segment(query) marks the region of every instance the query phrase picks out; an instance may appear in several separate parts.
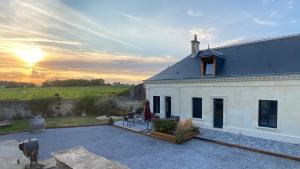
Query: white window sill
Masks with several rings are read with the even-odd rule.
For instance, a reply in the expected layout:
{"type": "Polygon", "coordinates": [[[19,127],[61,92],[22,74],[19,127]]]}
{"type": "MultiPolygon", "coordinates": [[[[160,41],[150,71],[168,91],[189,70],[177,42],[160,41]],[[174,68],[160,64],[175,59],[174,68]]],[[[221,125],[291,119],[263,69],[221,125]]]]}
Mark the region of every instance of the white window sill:
{"type": "Polygon", "coordinates": [[[197,121],[204,121],[204,119],[202,118],[192,118],[192,120],[197,121]]]}
{"type": "Polygon", "coordinates": [[[268,127],[256,126],[257,129],[269,131],[280,131],[280,129],[278,128],[272,128],[268,127]]]}

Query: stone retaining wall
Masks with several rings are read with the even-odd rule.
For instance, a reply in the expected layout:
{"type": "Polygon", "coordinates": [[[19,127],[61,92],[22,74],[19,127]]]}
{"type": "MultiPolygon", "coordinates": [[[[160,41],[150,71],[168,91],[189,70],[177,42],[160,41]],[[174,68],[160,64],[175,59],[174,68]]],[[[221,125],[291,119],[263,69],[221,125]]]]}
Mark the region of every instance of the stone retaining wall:
{"type": "MultiPolygon", "coordinates": [[[[4,101],[0,102],[0,121],[3,120],[17,118],[24,118],[32,116],[32,111],[29,105],[29,101],[4,101]]],[[[63,100],[49,104],[48,111],[47,113],[52,115],[55,116],[65,116],[74,114],[76,110],[76,106],[77,100],[63,100]]],[[[111,99],[115,101],[116,102],[118,107],[119,107],[125,111],[131,111],[129,110],[135,111],[135,110],[143,105],[142,101],[133,99],[130,99],[126,97],[115,97],[111,98],[107,98],[107,99],[111,99]]],[[[98,107],[105,103],[100,101],[96,103],[98,107]]],[[[41,112],[44,113],[46,112],[41,112]]]]}

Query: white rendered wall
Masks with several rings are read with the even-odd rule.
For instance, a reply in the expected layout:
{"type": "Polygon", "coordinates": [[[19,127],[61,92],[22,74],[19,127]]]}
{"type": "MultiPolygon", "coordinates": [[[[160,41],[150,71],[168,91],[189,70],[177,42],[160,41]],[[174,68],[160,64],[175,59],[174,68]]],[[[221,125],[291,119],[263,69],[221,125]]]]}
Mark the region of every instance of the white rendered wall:
{"type": "Polygon", "coordinates": [[[237,82],[194,83],[159,84],[145,84],[146,90],[146,97],[150,102],[152,111],[152,106],[153,96],[160,96],[160,116],[165,117],[165,96],[171,96],[172,100],[172,115],[180,115],[181,119],[188,118],[192,118],[192,97],[198,97],[202,98],[202,119],[193,119],[193,122],[201,127],[229,132],[274,140],[284,141],[294,143],[300,143],[300,80],[283,80],[279,81],[259,81],[237,82]],[[266,100],[278,100],[277,129],[266,128],[258,127],[258,105],[259,99],[266,100]],[[213,128],[213,98],[224,98],[224,120],[223,129],[219,129],[213,128]]]}

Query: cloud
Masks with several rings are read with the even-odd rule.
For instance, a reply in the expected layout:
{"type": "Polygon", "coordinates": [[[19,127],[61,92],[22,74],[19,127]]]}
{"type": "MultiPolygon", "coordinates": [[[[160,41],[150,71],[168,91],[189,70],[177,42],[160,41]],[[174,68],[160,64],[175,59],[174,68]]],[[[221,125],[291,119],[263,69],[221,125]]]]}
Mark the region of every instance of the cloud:
{"type": "Polygon", "coordinates": [[[0,38],[0,41],[5,41],[5,42],[9,41],[18,42],[43,42],[59,44],[72,45],[78,46],[87,45],[81,42],[75,41],[70,41],[56,40],[40,38],[0,38]]]}
{"type": "Polygon", "coordinates": [[[277,11],[272,11],[270,14],[271,17],[273,17],[279,14],[278,13],[277,11]]]}
{"type": "Polygon", "coordinates": [[[243,42],[246,38],[244,37],[237,37],[239,38],[235,38],[233,39],[227,40],[216,45],[217,46],[219,47],[231,45],[243,42]]]}
{"type": "Polygon", "coordinates": [[[288,2],[288,8],[290,8],[290,9],[294,7],[294,5],[295,1],[293,0],[292,0],[288,2]]]}
{"type": "Polygon", "coordinates": [[[23,72],[19,71],[13,71],[9,72],[0,72],[0,76],[2,80],[8,79],[13,80],[24,77],[25,75],[23,72]]]}
{"type": "Polygon", "coordinates": [[[264,20],[257,18],[253,18],[253,21],[257,24],[267,26],[276,26],[279,25],[275,22],[264,20]]]}
{"type": "Polygon", "coordinates": [[[262,0],[263,4],[269,4],[274,2],[276,0],[262,0]]]}
{"type": "MultiPolygon", "coordinates": [[[[87,25],[81,24],[77,24],[77,22],[74,22],[63,17],[65,15],[58,15],[52,11],[52,12],[39,7],[34,5],[34,3],[27,3],[23,1],[16,0],[14,1],[24,6],[49,17],[58,21],[62,23],[77,29],[84,31],[88,33],[93,34],[102,38],[103,38],[117,42],[122,44],[127,45],[134,47],[136,46],[132,44],[123,40],[121,40],[113,36],[96,30],[86,26],[87,25]]],[[[78,16],[78,14],[73,14],[76,16],[78,16]]],[[[65,11],[65,9],[62,10],[65,11]]],[[[71,11],[70,9],[69,12],[71,11]]],[[[45,7],[44,5],[43,7],[45,7]]],[[[82,16],[81,18],[83,18],[82,16]]],[[[84,23],[84,20],[83,21],[84,23]]]]}
{"type": "Polygon", "coordinates": [[[290,20],[291,25],[292,24],[296,24],[297,22],[297,20],[290,20]]]}
{"type": "Polygon", "coordinates": [[[201,11],[195,11],[191,9],[188,9],[187,11],[187,15],[191,16],[192,17],[199,17],[203,16],[203,12],[201,11]]]}
{"type": "Polygon", "coordinates": [[[190,33],[195,34],[197,34],[199,40],[205,40],[210,41],[216,38],[216,36],[214,32],[215,32],[216,28],[210,28],[206,29],[200,28],[194,28],[190,30],[190,33]]]}
{"type": "Polygon", "coordinates": [[[115,11],[117,12],[114,13],[117,13],[119,15],[127,18],[134,21],[139,21],[142,19],[135,16],[125,13],[115,11]]]}
{"type": "Polygon", "coordinates": [[[34,70],[34,68],[31,73],[31,78],[41,79],[45,79],[46,77],[46,72],[39,72],[38,70],[34,70]]]}

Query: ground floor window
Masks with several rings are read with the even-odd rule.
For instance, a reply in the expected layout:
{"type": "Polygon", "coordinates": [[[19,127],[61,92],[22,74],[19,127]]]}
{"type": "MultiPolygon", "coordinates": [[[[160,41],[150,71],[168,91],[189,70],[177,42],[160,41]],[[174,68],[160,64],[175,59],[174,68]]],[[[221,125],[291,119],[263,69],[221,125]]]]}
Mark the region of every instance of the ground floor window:
{"type": "Polygon", "coordinates": [[[160,113],[160,96],[153,96],[153,113],[160,113]]]}
{"type": "Polygon", "coordinates": [[[197,98],[193,97],[192,100],[192,117],[195,118],[202,118],[202,98],[197,98]]]}
{"type": "Polygon", "coordinates": [[[259,120],[258,125],[262,127],[278,128],[277,127],[277,110],[278,104],[276,100],[259,100],[259,120]]]}

